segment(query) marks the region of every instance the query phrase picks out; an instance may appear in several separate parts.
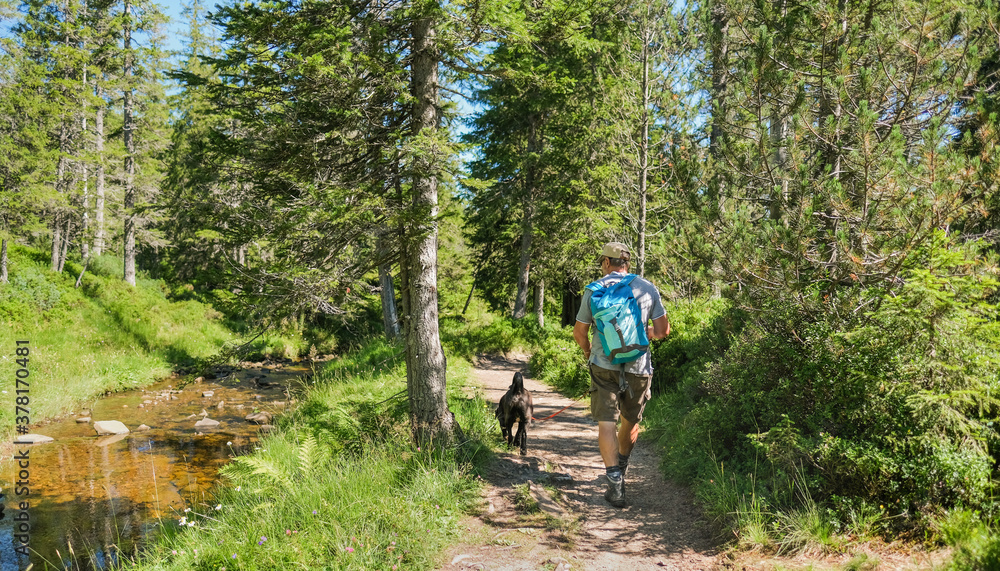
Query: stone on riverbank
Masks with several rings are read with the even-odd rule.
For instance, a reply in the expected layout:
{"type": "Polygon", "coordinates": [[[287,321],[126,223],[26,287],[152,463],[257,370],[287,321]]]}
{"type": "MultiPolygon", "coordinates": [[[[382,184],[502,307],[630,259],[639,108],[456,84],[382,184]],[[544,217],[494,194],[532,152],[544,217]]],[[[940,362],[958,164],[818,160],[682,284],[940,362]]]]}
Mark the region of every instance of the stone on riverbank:
{"type": "Polygon", "coordinates": [[[32,433],[29,434],[17,435],[14,444],[40,444],[54,441],[54,438],[44,435],[32,433]]]}
{"type": "Polygon", "coordinates": [[[195,429],[210,429],[219,427],[221,423],[219,421],[208,418],[204,418],[195,423],[195,429]]]}
{"type": "Polygon", "coordinates": [[[264,425],[270,424],[273,417],[271,413],[263,411],[259,412],[251,413],[245,416],[245,419],[250,422],[255,424],[264,425]]]}
{"type": "Polygon", "coordinates": [[[98,421],[93,423],[93,427],[99,436],[118,434],[126,434],[130,432],[128,428],[121,422],[112,420],[113,421],[98,421]]]}

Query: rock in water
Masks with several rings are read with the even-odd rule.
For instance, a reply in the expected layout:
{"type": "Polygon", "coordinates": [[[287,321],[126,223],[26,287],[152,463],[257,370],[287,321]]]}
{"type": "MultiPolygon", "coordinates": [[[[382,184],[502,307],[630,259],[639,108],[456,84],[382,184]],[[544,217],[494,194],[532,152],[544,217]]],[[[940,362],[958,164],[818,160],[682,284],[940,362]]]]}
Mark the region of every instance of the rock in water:
{"type": "Polygon", "coordinates": [[[262,411],[262,412],[251,413],[245,416],[246,420],[252,423],[261,425],[270,424],[273,415],[271,413],[262,411]]]}
{"type": "Polygon", "coordinates": [[[219,427],[221,423],[219,421],[208,418],[204,418],[195,423],[195,429],[208,429],[215,428],[219,427]]]}
{"type": "Polygon", "coordinates": [[[14,444],[39,444],[54,441],[54,438],[40,434],[30,433],[30,434],[17,435],[14,444]]]}
{"type": "Polygon", "coordinates": [[[93,427],[99,436],[118,434],[125,434],[129,433],[129,429],[121,422],[112,420],[113,421],[98,421],[93,423],[93,427]]]}

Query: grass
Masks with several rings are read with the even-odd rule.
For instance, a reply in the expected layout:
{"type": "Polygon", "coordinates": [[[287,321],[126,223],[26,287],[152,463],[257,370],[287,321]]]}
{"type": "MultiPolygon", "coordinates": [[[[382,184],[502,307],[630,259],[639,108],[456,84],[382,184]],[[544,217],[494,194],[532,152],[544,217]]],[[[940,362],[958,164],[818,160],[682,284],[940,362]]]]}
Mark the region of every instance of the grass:
{"type": "MultiPolygon", "coordinates": [[[[163,283],[151,280],[140,280],[135,288],[126,285],[115,275],[87,273],[80,289],[74,288],[76,265],[68,262],[66,272],[59,274],[49,271],[38,252],[15,246],[11,251],[11,283],[0,285],[0,359],[9,378],[14,375],[13,353],[16,341],[27,341],[31,418],[35,422],[57,415],[103,394],[138,387],[166,376],[178,365],[195,363],[209,358],[236,336],[221,323],[221,315],[209,306],[194,301],[172,302],[166,298],[163,283]]],[[[3,406],[0,412],[0,425],[9,431],[14,425],[13,406],[3,406]]],[[[101,257],[90,268],[99,270],[115,264],[101,257]]],[[[3,396],[10,401],[12,390],[3,396]]]]}
{"type": "Polygon", "coordinates": [[[491,413],[481,396],[467,397],[462,391],[470,366],[456,359],[448,361],[449,403],[469,441],[454,449],[436,452],[419,449],[410,442],[406,399],[398,393],[405,387],[405,371],[397,347],[376,339],[318,373],[296,409],[280,419],[277,430],[262,441],[257,452],[237,458],[224,469],[215,497],[201,508],[164,524],[162,540],[133,565],[138,569],[335,569],[429,569],[437,565],[439,551],[462,537],[461,519],[478,504],[482,485],[474,470],[489,458],[489,449],[498,442],[491,413]]]}
{"type": "MultiPolygon", "coordinates": [[[[92,259],[79,289],[74,287],[81,265],[68,261],[62,274],[50,271],[47,253],[16,245],[9,250],[10,283],[0,285],[0,367],[8,379],[21,367],[14,362],[17,341],[26,341],[30,352],[28,361],[31,420],[33,424],[75,409],[107,393],[137,388],[166,377],[181,366],[197,370],[213,360],[236,359],[232,349],[242,343],[241,334],[224,315],[201,301],[175,296],[163,281],[139,278],[134,288],[121,281],[121,261],[108,255],[92,259]]],[[[285,357],[307,352],[314,341],[298,327],[280,331],[271,331],[253,341],[247,349],[255,357],[285,357]]],[[[0,394],[0,437],[9,441],[15,425],[13,385],[0,394]]]]}

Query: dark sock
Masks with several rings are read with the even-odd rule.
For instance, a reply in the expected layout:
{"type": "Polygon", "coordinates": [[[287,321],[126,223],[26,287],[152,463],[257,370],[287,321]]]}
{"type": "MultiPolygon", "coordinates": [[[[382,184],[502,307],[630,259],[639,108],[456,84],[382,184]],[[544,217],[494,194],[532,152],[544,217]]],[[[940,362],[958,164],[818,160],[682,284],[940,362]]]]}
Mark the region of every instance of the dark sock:
{"type": "Polygon", "coordinates": [[[623,455],[619,452],[617,457],[618,461],[618,465],[620,469],[624,472],[628,466],[629,459],[629,455],[623,455]]]}
{"type": "Polygon", "coordinates": [[[621,467],[617,466],[612,466],[610,467],[606,467],[606,474],[608,478],[616,481],[622,479],[623,475],[621,467]]]}

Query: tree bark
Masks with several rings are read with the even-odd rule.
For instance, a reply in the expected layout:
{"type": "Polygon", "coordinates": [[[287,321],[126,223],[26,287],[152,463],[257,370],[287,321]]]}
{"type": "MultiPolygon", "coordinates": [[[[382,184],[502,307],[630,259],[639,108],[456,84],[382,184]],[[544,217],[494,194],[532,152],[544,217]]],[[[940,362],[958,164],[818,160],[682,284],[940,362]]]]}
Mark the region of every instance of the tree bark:
{"type": "Polygon", "coordinates": [[[71,239],[72,225],[72,221],[68,215],[64,217],[64,226],[62,232],[62,236],[59,255],[57,272],[60,273],[63,271],[68,252],[69,244],[71,239]]]}
{"type": "Polygon", "coordinates": [[[517,287],[512,315],[513,319],[522,319],[526,314],[528,294],[533,226],[533,207],[529,201],[525,205],[521,231],[522,231],[519,262],[517,287]]]}
{"type": "Polygon", "coordinates": [[[381,288],[381,298],[384,329],[386,337],[389,341],[394,341],[399,338],[400,332],[395,300],[395,295],[392,276],[390,272],[390,266],[387,264],[381,264],[378,269],[381,288]]]}
{"type": "Polygon", "coordinates": [[[8,283],[8,257],[7,252],[8,246],[6,238],[5,239],[0,240],[0,283],[8,283]]]}
{"type": "Polygon", "coordinates": [[[540,327],[544,327],[544,279],[537,279],[534,288],[534,308],[537,322],[540,327]]]}
{"type": "MultiPolygon", "coordinates": [[[[409,298],[405,319],[406,343],[407,384],[412,434],[415,441],[422,445],[446,446],[461,438],[462,432],[452,412],[448,409],[446,397],[446,361],[440,341],[438,318],[437,272],[437,180],[432,167],[418,167],[412,178],[413,214],[405,242],[408,285],[404,295],[409,298]]],[[[433,135],[437,127],[438,82],[437,71],[439,61],[434,18],[429,14],[424,14],[412,22],[411,92],[414,98],[412,123],[414,136],[433,135]]]]}
{"type": "Polygon", "coordinates": [[[646,256],[646,238],[647,204],[649,164],[649,130],[650,116],[649,112],[650,96],[649,63],[650,26],[648,12],[642,33],[643,39],[641,58],[642,71],[641,88],[642,93],[641,132],[639,166],[639,213],[636,273],[640,276],[644,276],[644,267],[646,256]]]}
{"type": "MultiPolygon", "coordinates": [[[[712,124],[710,133],[709,152],[714,167],[708,183],[709,199],[715,203],[710,206],[716,208],[721,213],[724,209],[726,189],[725,180],[720,171],[720,167],[724,164],[723,149],[724,125],[727,121],[728,108],[727,103],[729,72],[729,14],[723,0],[713,0],[710,11],[711,23],[711,80],[712,84],[711,103],[712,124]]],[[[713,286],[713,297],[721,297],[723,278],[723,269],[718,253],[712,262],[713,286]]]]}
{"type": "Polygon", "coordinates": [[[96,111],[95,122],[95,146],[97,163],[95,170],[95,203],[94,214],[95,230],[93,252],[93,256],[100,256],[104,249],[104,236],[105,222],[104,218],[105,200],[104,140],[104,113],[103,94],[102,90],[98,85],[97,92],[99,103],[96,111]]]}
{"type": "Polygon", "coordinates": [[[529,287],[529,282],[533,236],[534,197],[536,196],[536,173],[535,158],[538,152],[537,129],[538,118],[534,116],[530,119],[527,150],[528,163],[525,170],[525,197],[523,217],[521,228],[522,232],[520,250],[517,287],[512,315],[513,319],[521,319],[526,316],[529,287]]]}
{"type": "Polygon", "coordinates": [[[135,243],[136,223],[135,205],[136,197],[136,192],[134,180],[135,170],[135,156],[133,109],[133,89],[131,85],[132,67],[130,6],[130,0],[125,0],[124,9],[124,64],[123,79],[125,84],[124,91],[123,114],[123,138],[125,149],[125,157],[124,161],[125,171],[124,206],[124,281],[133,286],[136,286],[136,272],[135,263],[136,247],[135,243]]]}

